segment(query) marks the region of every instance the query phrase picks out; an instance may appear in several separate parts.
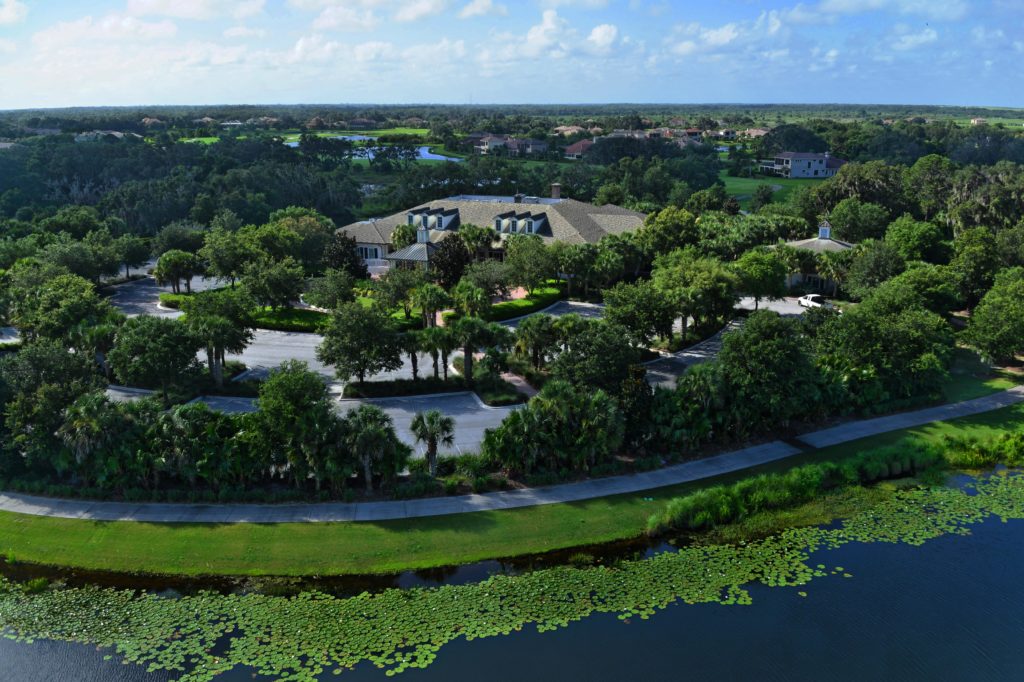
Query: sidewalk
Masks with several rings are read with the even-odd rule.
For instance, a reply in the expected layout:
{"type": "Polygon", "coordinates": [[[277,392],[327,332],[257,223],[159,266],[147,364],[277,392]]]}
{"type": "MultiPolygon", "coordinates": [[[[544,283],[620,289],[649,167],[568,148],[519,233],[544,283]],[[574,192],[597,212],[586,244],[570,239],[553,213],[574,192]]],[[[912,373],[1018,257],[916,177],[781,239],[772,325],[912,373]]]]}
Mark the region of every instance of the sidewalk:
{"type": "MultiPolygon", "coordinates": [[[[235,504],[215,505],[101,502],[53,499],[10,493],[0,493],[0,510],[28,515],[101,521],[134,521],[156,523],[269,523],[379,521],[508,509],[550,504],[574,502],[612,495],[632,493],[709,478],[750,468],[789,457],[803,451],[797,447],[778,440],[765,444],[647,472],[533,489],[505,491],[476,495],[367,503],[336,503],[277,505],[255,505],[235,504]]],[[[1024,402],[1024,385],[969,401],[850,423],[800,436],[799,440],[814,447],[824,447],[890,431],[977,414],[1024,402]]]]}

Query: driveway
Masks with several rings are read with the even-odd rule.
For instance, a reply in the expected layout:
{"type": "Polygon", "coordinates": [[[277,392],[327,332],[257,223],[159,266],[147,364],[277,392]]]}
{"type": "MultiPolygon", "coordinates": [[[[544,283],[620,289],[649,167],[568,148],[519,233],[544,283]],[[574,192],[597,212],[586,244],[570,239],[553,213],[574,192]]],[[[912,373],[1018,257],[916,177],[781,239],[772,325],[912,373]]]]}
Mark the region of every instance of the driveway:
{"type": "MultiPolygon", "coordinates": [[[[776,312],[783,316],[798,316],[802,315],[805,309],[799,305],[797,297],[785,297],[785,298],[774,300],[761,300],[758,306],[758,310],[771,310],[776,312]]],[[[753,298],[749,297],[743,297],[737,305],[738,309],[755,310],[755,302],[753,298]]]]}
{"type": "Polygon", "coordinates": [[[577,314],[585,318],[595,319],[603,316],[604,305],[564,300],[557,302],[545,309],[536,313],[504,321],[500,324],[515,328],[525,319],[534,315],[542,313],[558,317],[570,314],[577,314]]]}
{"type": "Polygon", "coordinates": [[[678,377],[685,373],[692,366],[715,358],[721,350],[723,335],[742,327],[742,319],[732,321],[715,335],[695,345],[666,357],[646,363],[647,373],[646,377],[649,384],[669,388],[674,388],[678,377]]]}
{"type": "MultiPolygon", "coordinates": [[[[154,277],[148,276],[143,279],[135,280],[112,287],[114,293],[110,296],[109,301],[126,315],[130,317],[146,314],[167,317],[177,317],[181,315],[180,311],[164,310],[158,307],[160,293],[172,293],[171,285],[159,286],[154,277]]],[[[196,277],[191,281],[192,291],[203,291],[223,286],[223,282],[212,278],[196,277]]]]}
{"type": "Polygon", "coordinates": [[[417,444],[409,428],[415,413],[435,409],[455,419],[455,442],[453,446],[440,448],[443,453],[461,454],[479,452],[485,429],[497,427],[517,406],[495,408],[484,406],[474,394],[466,392],[457,393],[365,400],[354,400],[344,399],[338,401],[339,409],[344,413],[365,403],[379,407],[393,419],[398,437],[404,442],[414,447],[416,457],[422,457],[425,450],[424,444],[417,444]]]}

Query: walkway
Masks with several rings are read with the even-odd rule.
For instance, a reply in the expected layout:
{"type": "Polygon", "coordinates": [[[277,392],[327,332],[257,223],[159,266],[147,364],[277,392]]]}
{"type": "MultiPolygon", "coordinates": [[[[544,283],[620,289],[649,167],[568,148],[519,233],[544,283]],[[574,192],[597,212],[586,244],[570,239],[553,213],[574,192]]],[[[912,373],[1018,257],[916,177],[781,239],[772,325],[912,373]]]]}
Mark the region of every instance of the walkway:
{"type": "MultiPolygon", "coordinates": [[[[549,504],[574,502],[612,495],[632,493],[714,477],[783,459],[803,451],[797,447],[778,440],[744,449],[648,472],[538,488],[463,496],[369,503],[337,503],[278,505],[213,505],[97,502],[53,499],[9,493],[0,495],[0,510],[28,515],[101,521],[132,521],[156,523],[267,523],[377,521],[435,516],[472,512],[510,509],[549,504]]],[[[875,419],[853,422],[802,436],[803,443],[832,445],[894,430],[918,426],[934,421],[973,415],[1024,402],[1024,385],[974,400],[875,419]]]]}

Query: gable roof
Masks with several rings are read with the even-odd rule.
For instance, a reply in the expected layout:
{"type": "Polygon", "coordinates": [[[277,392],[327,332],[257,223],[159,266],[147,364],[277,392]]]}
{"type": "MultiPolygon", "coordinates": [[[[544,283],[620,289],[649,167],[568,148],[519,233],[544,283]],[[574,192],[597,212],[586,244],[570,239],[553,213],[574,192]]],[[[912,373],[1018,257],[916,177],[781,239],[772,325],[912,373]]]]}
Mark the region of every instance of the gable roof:
{"type": "Polygon", "coordinates": [[[845,251],[852,248],[854,244],[830,238],[815,237],[802,240],[787,242],[786,245],[794,249],[810,251],[816,253],[845,251]]]}
{"type": "Polygon", "coordinates": [[[595,144],[591,139],[585,139],[577,142],[566,147],[565,152],[566,154],[573,155],[583,154],[595,144]]]}
{"type": "Polygon", "coordinates": [[[392,233],[399,224],[407,224],[407,214],[430,210],[459,211],[459,225],[471,224],[493,228],[495,218],[511,213],[546,217],[545,225],[539,234],[547,242],[560,241],[572,244],[597,243],[604,236],[634,231],[643,225],[645,214],[613,205],[597,206],[571,199],[558,200],[527,198],[521,203],[514,203],[510,197],[461,196],[430,202],[384,218],[350,224],[338,229],[363,244],[389,244],[392,233]]]}

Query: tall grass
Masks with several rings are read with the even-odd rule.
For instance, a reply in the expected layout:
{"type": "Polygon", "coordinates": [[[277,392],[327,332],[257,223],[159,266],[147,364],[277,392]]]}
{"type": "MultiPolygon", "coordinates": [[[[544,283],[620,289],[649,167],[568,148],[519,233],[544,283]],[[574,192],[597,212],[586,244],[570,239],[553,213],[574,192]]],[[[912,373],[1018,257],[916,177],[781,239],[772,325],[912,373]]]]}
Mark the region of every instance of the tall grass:
{"type": "Polygon", "coordinates": [[[782,474],[765,474],[742,480],[734,484],[714,486],[669,501],[664,511],[649,518],[647,531],[650,536],[672,530],[705,530],[716,526],[739,521],[751,515],[766,511],[789,508],[808,502],[824,492],[841,486],[862,484],[919,473],[944,461],[940,445],[918,445],[910,448],[891,446],[871,450],[840,464],[829,462],[801,466],[782,474]]]}

